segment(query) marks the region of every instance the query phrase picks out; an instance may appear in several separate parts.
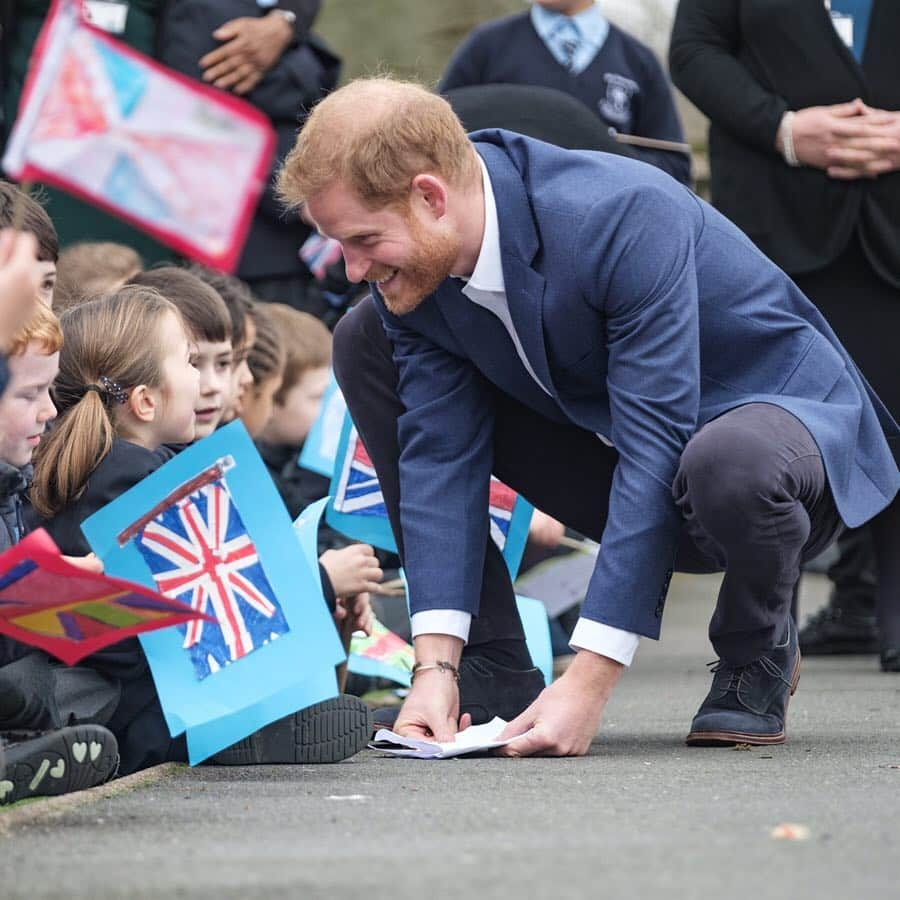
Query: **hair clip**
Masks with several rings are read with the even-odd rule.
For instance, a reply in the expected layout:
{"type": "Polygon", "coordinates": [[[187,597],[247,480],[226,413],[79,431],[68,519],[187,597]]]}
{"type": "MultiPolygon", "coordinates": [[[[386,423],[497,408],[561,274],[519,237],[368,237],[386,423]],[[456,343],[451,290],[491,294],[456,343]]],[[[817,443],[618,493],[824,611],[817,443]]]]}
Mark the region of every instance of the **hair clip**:
{"type": "Polygon", "coordinates": [[[126,404],[128,397],[128,391],[117,382],[116,382],[101,374],[98,379],[104,390],[113,400],[121,404],[126,404]]]}

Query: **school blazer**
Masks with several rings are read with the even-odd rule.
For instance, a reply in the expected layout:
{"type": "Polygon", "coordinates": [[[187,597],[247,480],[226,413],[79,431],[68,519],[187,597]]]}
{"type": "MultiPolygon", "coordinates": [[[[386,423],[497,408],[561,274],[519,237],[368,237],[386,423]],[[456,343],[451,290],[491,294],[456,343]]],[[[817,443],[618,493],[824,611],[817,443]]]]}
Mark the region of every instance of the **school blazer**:
{"type": "Polygon", "coordinates": [[[412,610],[463,609],[477,615],[488,526],[487,499],[492,460],[492,390],[499,389],[552,420],[569,423],[610,438],[619,454],[601,548],[582,611],[587,618],[656,638],[682,520],[670,490],[684,445],[701,425],[731,408],[750,402],[771,402],[803,420],[820,447],[840,514],[848,525],[858,525],[883,508],[897,492],[900,478],[884,434],[898,429],[815,307],[734,225],[672,178],[648,164],[599,152],[565,150],[500,129],[473,133],[474,145],[488,168],[497,203],[504,274],[510,312],[525,353],[548,395],[528,376],[500,319],[463,296],[459,280],[448,279],[414,311],[400,318],[389,313],[373,284],[373,294],[393,346],[404,412],[399,419],[401,515],[412,610]]]}
{"type": "Polygon", "coordinates": [[[822,0],[680,0],[673,28],[669,58],[672,81],[710,120],[709,143],[713,203],[752,238],[764,253],[793,275],[815,271],[833,262],[846,247],[856,230],[872,267],[890,284],[900,288],[900,172],[852,182],[831,179],[819,168],[789,168],[773,144],[784,111],[849,101],[859,97],[874,107],[900,110],[900,56],[896,49],[900,26],[900,4],[892,0],[873,0],[864,55],[860,65],[838,36],[822,0]]]}

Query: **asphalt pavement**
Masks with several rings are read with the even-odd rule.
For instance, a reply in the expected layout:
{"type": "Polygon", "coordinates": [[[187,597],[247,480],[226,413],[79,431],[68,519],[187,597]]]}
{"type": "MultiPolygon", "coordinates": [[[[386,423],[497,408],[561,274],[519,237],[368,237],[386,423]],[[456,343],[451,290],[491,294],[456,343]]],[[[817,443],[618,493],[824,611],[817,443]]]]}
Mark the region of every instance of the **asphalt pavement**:
{"type": "MultiPolygon", "coordinates": [[[[715,577],[676,577],[672,585],[660,644],[644,641],[614,697],[590,755],[582,759],[507,760],[494,758],[424,761],[384,758],[370,751],[335,766],[170,769],[114,796],[86,795],[65,808],[36,808],[0,827],[0,898],[158,897],[451,898],[569,897],[774,898],[900,898],[900,675],[881,674],[874,657],[805,660],[798,692],[791,703],[786,746],[748,750],[687,748],[683,743],[691,717],[710,684],[705,664],[713,656],[704,632],[717,585],[715,577]]],[[[824,600],[824,578],[807,575],[800,604],[808,612],[824,600]]]]}

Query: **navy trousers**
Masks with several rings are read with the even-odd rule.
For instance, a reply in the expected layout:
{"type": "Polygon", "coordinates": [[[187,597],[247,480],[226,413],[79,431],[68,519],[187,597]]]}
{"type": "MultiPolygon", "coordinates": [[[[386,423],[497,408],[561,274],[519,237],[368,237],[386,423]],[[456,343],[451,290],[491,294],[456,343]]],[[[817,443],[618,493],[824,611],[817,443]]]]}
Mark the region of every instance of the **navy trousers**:
{"type": "MultiPolygon", "coordinates": [[[[783,636],[802,563],[820,553],[843,530],[815,441],[799,420],[773,404],[748,404],[734,409],[701,427],[686,446],[671,490],[685,520],[676,560],[677,571],[698,573],[725,572],[708,634],[719,657],[739,666],[768,652],[783,636]]],[[[578,426],[553,423],[499,390],[495,391],[494,474],[543,511],[590,538],[601,541],[618,453],[578,426]]],[[[374,304],[367,298],[337,325],[334,343],[334,370],[350,411],[377,473],[402,560],[403,538],[399,512],[400,495],[397,420],[404,409],[398,395],[398,378],[391,347],[374,304]]],[[[466,653],[474,653],[496,641],[524,640],[509,573],[495,544],[488,538],[478,616],[473,619],[466,653]]]]}

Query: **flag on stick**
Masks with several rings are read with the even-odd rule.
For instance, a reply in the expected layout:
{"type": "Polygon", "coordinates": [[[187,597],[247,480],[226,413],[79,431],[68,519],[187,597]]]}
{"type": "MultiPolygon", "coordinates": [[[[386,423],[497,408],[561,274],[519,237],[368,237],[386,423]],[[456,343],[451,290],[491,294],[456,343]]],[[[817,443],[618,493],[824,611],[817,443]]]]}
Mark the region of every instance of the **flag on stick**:
{"type": "Polygon", "coordinates": [[[14,180],[42,180],[123,218],[184,255],[228,272],[235,269],[260,195],[268,177],[276,138],[267,118],[252,106],[226,93],[195,82],[164,67],[87,23],[76,0],[55,0],[35,46],[17,117],[3,159],[3,168],[14,180]]]}

